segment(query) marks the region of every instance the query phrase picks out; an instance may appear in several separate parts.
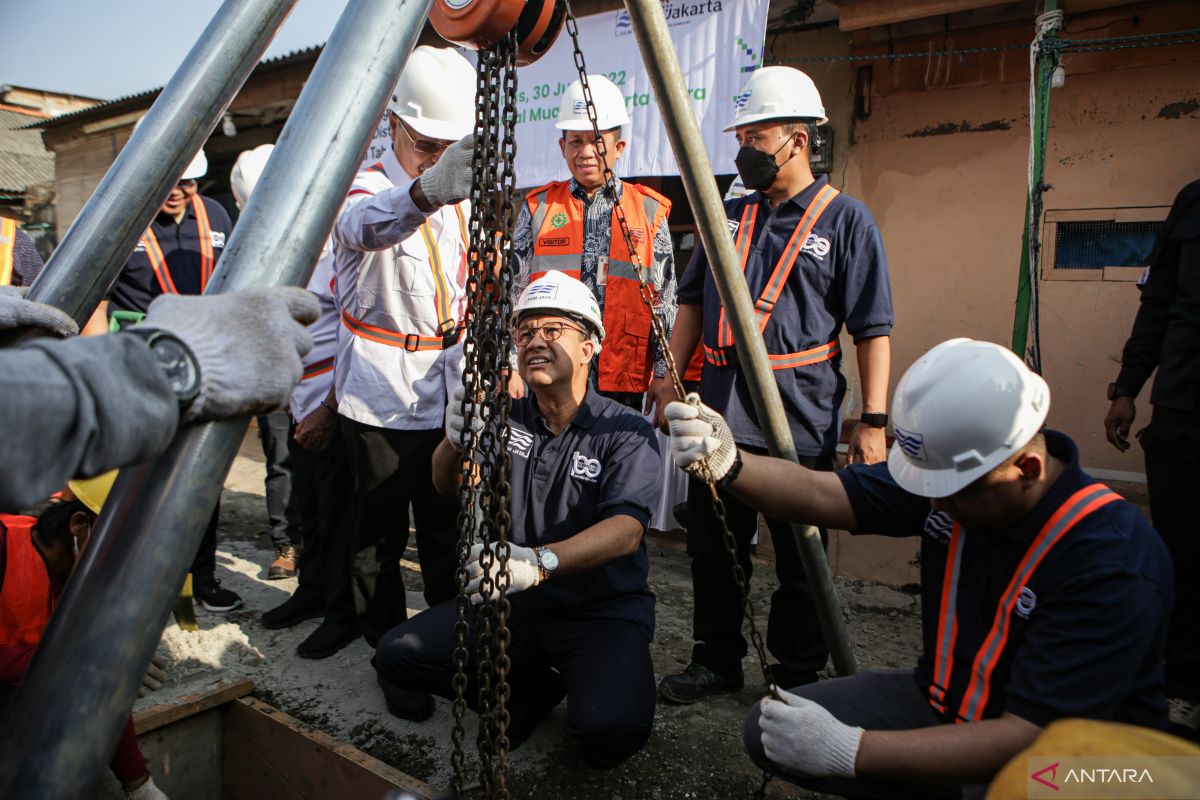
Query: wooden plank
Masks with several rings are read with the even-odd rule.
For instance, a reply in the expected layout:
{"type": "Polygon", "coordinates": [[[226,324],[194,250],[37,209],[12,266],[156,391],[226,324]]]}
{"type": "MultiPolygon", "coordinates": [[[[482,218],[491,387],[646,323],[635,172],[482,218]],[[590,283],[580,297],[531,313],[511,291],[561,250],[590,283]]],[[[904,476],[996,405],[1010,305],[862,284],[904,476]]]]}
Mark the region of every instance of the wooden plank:
{"type": "Polygon", "coordinates": [[[226,718],[222,771],[225,783],[225,798],[255,800],[293,800],[297,798],[380,797],[393,788],[405,789],[421,798],[431,798],[436,792],[429,785],[313,728],[258,700],[247,697],[230,704],[226,718]]]}
{"type": "Polygon", "coordinates": [[[142,709],[134,714],[135,728],[138,736],[190,716],[249,695],[253,690],[252,680],[245,678],[239,678],[221,683],[196,693],[183,696],[173,701],[159,704],[142,709]]]}
{"type": "Polygon", "coordinates": [[[893,0],[840,0],[839,5],[839,28],[843,31],[851,31],[946,14],[967,11],[1006,4],[1012,0],[912,0],[904,2],[893,0]]]}

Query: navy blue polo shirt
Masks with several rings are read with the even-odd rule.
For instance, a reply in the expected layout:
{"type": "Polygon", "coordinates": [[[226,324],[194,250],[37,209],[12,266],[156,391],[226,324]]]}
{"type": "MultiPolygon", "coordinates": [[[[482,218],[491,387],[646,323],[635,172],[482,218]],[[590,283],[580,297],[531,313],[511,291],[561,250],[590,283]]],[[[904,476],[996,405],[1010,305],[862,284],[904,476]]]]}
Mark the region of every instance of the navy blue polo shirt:
{"type": "MultiPolygon", "coordinates": [[[[201,254],[198,221],[190,202],[179,224],[169,215],[158,213],[150,226],[162,251],[176,288],[181,295],[201,295],[201,254]]],[[[162,293],[141,239],[106,297],[114,310],[146,312],[151,302],[162,293]]],[[[228,214],[220,204],[208,197],[201,197],[208,215],[214,263],[219,259],[233,226],[228,214]]]]}
{"type": "MultiPolygon", "coordinates": [[[[577,416],[556,436],[540,412],[533,394],[513,401],[509,417],[510,432],[512,540],[529,548],[566,540],[601,521],[619,515],[631,516],[647,527],[660,489],[661,462],[653,427],[638,413],[599,394],[590,386],[577,416]]],[[[654,597],[648,586],[648,557],[644,540],[634,553],[582,573],[556,576],[532,589],[512,597],[514,608],[528,607],[556,613],[567,612],[582,618],[624,619],[642,625],[650,637],[654,628],[654,597]]]]}
{"type": "MultiPolygon", "coordinates": [[[[1124,722],[1155,728],[1166,727],[1167,713],[1162,666],[1167,625],[1173,601],[1173,570],[1164,543],[1139,511],[1123,500],[1099,507],[1076,524],[1049,551],[1028,580],[1015,607],[1006,646],[994,672],[984,718],[995,718],[1008,711],[1042,727],[1059,718],[1075,717],[1124,722]]],[[[959,710],[975,657],[990,629],[1001,597],[1030,544],[1047,521],[1073,493],[1096,482],[1080,468],[1076,445],[1064,434],[1046,431],[1048,452],[1068,467],[1028,516],[1010,528],[964,531],[957,598],[957,637],[946,707],[951,713],[959,710]]],[[[933,675],[940,607],[952,522],[945,513],[932,511],[929,500],[904,491],[891,479],[885,462],[869,466],[852,466],[839,473],[856,516],[857,532],[897,536],[921,535],[923,652],[914,675],[924,691],[928,689],[933,675]]]]}
{"type": "MultiPolygon", "coordinates": [[[[863,202],[840,193],[821,216],[800,253],[763,334],[768,354],[796,353],[824,345],[837,339],[844,325],[855,340],[890,335],[894,319],[887,261],[878,227],[863,202]]],[[[797,452],[805,456],[833,455],[839,439],[838,413],[847,385],[840,371],[841,356],[815,364],[774,372],[797,452]]],[[[757,191],[725,203],[725,211],[735,237],[746,204],[759,204],[745,273],[752,300],[758,298],[809,204],[829,179],[821,174],[814,183],[772,211],[765,195],[757,191]]],[[[705,362],[700,392],[705,403],[724,415],[738,444],[766,447],[746,380],[737,367],[716,367],[705,362]]],[[[679,304],[703,305],[703,339],[706,346],[717,348],[721,303],[703,247],[698,245],[679,285],[679,304]]]]}

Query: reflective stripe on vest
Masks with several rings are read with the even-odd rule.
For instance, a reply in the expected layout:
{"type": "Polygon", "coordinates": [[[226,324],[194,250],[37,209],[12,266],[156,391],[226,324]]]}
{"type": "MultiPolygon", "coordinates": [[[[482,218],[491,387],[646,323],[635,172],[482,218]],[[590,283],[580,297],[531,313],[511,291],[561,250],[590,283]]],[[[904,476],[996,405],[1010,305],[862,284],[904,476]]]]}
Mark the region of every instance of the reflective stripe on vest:
{"type": "Polygon", "coordinates": [[[14,266],[14,254],[17,225],[16,220],[5,217],[0,217],[0,286],[11,285],[14,266]]]}
{"type": "Polygon", "coordinates": [[[0,514],[0,525],[5,529],[5,564],[0,602],[0,647],[25,647],[37,644],[50,620],[54,602],[51,582],[45,561],[32,541],[32,532],[36,519],[28,516],[0,514]]]}
{"type": "MultiPolygon", "coordinates": [[[[648,291],[653,292],[651,271],[654,267],[653,238],[670,212],[670,203],[666,198],[639,185],[623,183],[619,202],[626,218],[635,252],[630,253],[615,211],[610,215],[609,246],[602,314],[607,338],[597,364],[597,386],[601,391],[639,393],[646,391],[653,373],[653,355],[650,313],[643,298],[643,277],[648,291]],[[643,270],[641,276],[634,262],[634,253],[643,270]]],[[[531,219],[532,251],[529,268],[531,283],[549,270],[558,270],[577,279],[581,278],[584,237],[584,203],[571,193],[568,181],[552,183],[534,190],[527,198],[531,219]]]]}
{"type": "MultiPolygon", "coordinates": [[[[402,348],[410,352],[445,349],[457,341],[457,335],[452,342],[447,339],[458,330],[458,322],[454,320],[451,305],[451,288],[441,264],[441,256],[431,223],[427,220],[418,230],[425,244],[434,284],[438,336],[425,336],[394,331],[368,324],[355,318],[343,309],[342,319],[348,330],[355,335],[378,343],[402,348]]],[[[455,208],[465,249],[469,244],[466,221],[460,207],[456,203],[455,208]]],[[[366,169],[386,175],[386,171],[382,163],[377,163],[366,169]]],[[[354,190],[349,194],[370,193],[363,190],[354,190]]],[[[331,279],[331,291],[336,295],[333,279],[331,279]]]]}
{"type": "MultiPolygon", "coordinates": [[[[755,303],[754,307],[760,333],[764,331],[796,261],[816,223],[840,192],[828,184],[819,190],[799,221],[755,303]]],[[[841,353],[839,342],[835,341],[794,353],[770,355],[772,370],[790,369],[814,364],[834,358],[841,353]]],[[[758,203],[747,203],[744,207],[735,244],[742,270],[746,269],[757,217],[758,203]]],[[[727,353],[734,347],[734,336],[722,306],[718,323],[718,348],[705,347],[705,355],[709,363],[719,367],[731,365],[727,353]]]]}
{"type": "MultiPolygon", "coordinates": [[[[1003,655],[1011,627],[1011,617],[1021,593],[1046,555],[1077,524],[1096,510],[1122,498],[1103,484],[1095,483],[1077,491],[1061,504],[1043,526],[1029,547],[1000,598],[991,627],[973,661],[969,681],[955,716],[955,722],[975,721],[983,717],[990,695],[992,676],[1003,655]]],[[[948,714],[947,695],[954,667],[954,650],[958,631],[956,607],[964,537],[958,523],[953,526],[947,558],[939,615],[933,682],[929,687],[929,702],[939,713],[948,714]]]]}
{"type": "Polygon", "coordinates": [[[301,380],[308,380],[319,375],[330,372],[334,368],[335,356],[322,359],[304,367],[301,380]]]}
{"type": "MultiPolygon", "coordinates": [[[[191,205],[196,217],[201,258],[200,280],[201,292],[203,292],[214,267],[211,227],[205,206],[199,195],[192,195],[191,205]]],[[[172,277],[168,265],[152,228],[147,228],[141,240],[162,293],[167,294],[179,294],[172,277]]]]}

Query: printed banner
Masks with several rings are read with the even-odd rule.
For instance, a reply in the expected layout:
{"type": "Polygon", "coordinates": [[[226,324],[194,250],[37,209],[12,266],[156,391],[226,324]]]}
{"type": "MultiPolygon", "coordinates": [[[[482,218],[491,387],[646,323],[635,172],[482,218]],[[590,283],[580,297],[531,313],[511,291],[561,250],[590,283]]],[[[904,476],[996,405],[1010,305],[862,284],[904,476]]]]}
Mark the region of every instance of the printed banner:
{"type": "MultiPolygon", "coordinates": [[[[769,0],[664,0],[663,8],[710,162],[717,174],[733,173],[737,147],[733,135],[720,130],[733,118],[735,96],[750,74],[761,65],[769,0]]],[[[578,19],[580,45],[589,74],[606,74],[623,92],[631,121],[624,132],[629,144],[616,170],[619,176],[679,175],[627,10],[621,9],[578,19]]],[[[554,126],[563,90],[578,77],[571,40],[564,28],[553,47],[538,62],[518,70],[517,184],[524,189],[569,176],[559,148],[560,132],[554,126]]],[[[391,145],[385,113],[365,155],[363,167],[373,164],[391,145]]],[[[463,53],[474,64],[474,53],[463,53]]]]}

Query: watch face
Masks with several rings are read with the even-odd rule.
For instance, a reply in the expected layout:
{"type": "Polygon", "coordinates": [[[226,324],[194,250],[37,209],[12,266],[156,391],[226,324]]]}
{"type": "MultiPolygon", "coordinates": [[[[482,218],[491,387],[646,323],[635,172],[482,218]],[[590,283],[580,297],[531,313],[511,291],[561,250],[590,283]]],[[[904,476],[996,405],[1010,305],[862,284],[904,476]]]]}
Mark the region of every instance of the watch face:
{"type": "Polygon", "coordinates": [[[182,343],[172,337],[158,337],[152,344],[152,349],[174,392],[181,399],[192,399],[199,389],[199,378],[195,363],[182,343]]]}
{"type": "Polygon", "coordinates": [[[559,563],[557,555],[552,551],[547,548],[543,550],[541,558],[543,567],[548,571],[551,572],[555,571],[558,567],[559,563]]]}

